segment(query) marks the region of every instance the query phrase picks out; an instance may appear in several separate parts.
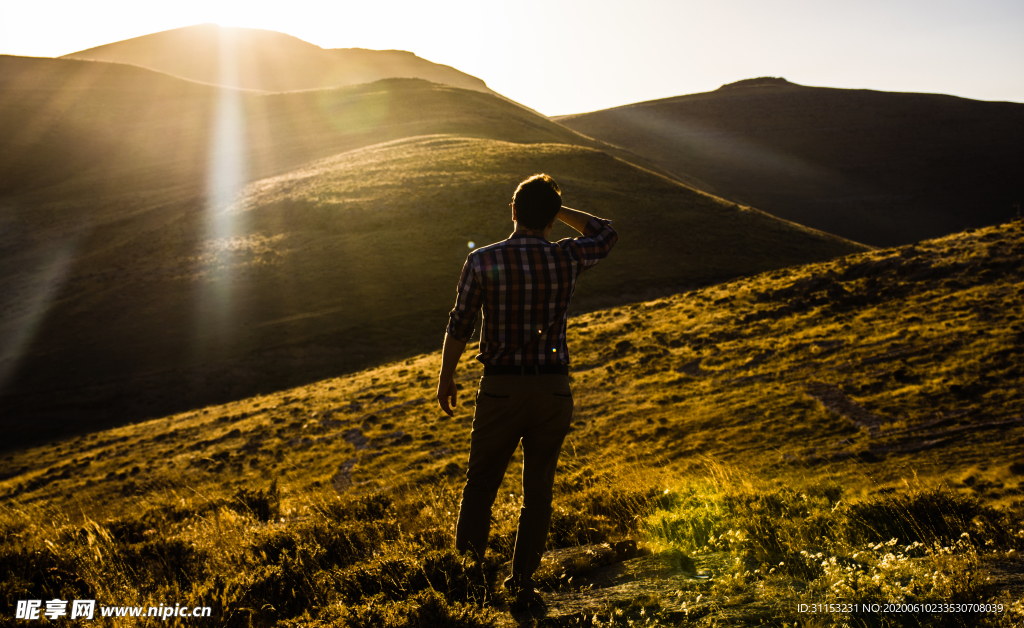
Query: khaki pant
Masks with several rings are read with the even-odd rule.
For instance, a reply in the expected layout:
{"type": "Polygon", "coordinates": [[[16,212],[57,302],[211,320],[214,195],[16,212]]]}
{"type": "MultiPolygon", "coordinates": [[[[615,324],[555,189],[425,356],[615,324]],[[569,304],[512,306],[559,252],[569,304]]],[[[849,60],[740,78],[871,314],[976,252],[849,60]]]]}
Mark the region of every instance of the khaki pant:
{"type": "Polygon", "coordinates": [[[573,404],[568,375],[492,375],[481,378],[472,430],[469,466],[461,503],[456,533],[456,548],[460,551],[474,551],[481,559],[485,553],[490,527],[491,509],[510,460],[521,440],[523,448],[523,505],[520,513],[511,575],[516,582],[528,583],[540,563],[551,518],[552,488],[560,449],[571,422],[573,404]]]}

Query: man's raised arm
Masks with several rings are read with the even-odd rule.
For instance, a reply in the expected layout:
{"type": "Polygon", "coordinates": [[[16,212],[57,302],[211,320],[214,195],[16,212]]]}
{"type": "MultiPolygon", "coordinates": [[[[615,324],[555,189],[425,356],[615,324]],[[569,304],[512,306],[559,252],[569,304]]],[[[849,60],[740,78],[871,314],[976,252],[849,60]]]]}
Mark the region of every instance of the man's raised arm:
{"type": "Polygon", "coordinates": [[[596,264],[602,259],[606,257],[619,238],[612,225],[610,220],[600,218],[585,212],[562,206],[556,218],[581,233],[582,237],[560,240],[558,244],[566,247],[580,265],[578,269],[580,273],[596,264]]]}
{"type": "Polygon", "coordinates": [[[562,206],[556,217],[560,220],[580,233],[585,235],[585,228],[590,219],[596,217],[585,212],[562,206]]]}

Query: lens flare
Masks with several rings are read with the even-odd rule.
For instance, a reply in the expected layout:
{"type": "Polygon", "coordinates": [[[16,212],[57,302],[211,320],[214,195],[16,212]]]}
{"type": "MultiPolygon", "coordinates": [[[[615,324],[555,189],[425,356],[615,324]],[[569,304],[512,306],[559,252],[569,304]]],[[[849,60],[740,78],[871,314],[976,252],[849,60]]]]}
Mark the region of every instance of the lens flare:
{"type": "Polygon", "coordinates": [[[33,340],[51,305],[66,281],[77,250],[77,242],[69,241],[52,249],[40,258],[38,267],[31,276],[31,281],[26,284],[32,287],[24,295],[4,295],[5,299],[14,296],[14,301],[2,303],[7,310],[16,312],[14,317],[6,321],[5,329],[0,335],[0,393],[14,375],[21,359],[33,340]]]}
{"type": "MultiPolygon", "coordinates": [[[[211,135],[207,204],[208,235],[214,238],[229,238],[236,235],[233,214],[227,211],[244,185],[246,176],[245,135],[246,122],[242,92],[238,89],[223,87],[219,91],[211,135]]],[[[236,85],[239,80],[239,70],[236,47],[234,42],[235,34],[232,29],[219,29],[219,72],[221,85],[236,85]]]]}
{"type": "MultiPolygon", "coordinates": [[[[228,244],[241,233],[241,213],[232,211],[232,206],[244,186],[247,176],[246,143],[246,118],[243,92],[232,87],[221,87],[216,100],[210,138],[206,207],[206,243],[227,253],[210,257],[205,272],[198,305],[197,338],[200,351],[204,353],[226,343],[232,328],[233,307],[232,296],[232,249],[228,244]]],[[[222,28],[218,30],[219,44],[219,85],[230,86],[239,85],[239,61],[234,29],[222,28]]]]}

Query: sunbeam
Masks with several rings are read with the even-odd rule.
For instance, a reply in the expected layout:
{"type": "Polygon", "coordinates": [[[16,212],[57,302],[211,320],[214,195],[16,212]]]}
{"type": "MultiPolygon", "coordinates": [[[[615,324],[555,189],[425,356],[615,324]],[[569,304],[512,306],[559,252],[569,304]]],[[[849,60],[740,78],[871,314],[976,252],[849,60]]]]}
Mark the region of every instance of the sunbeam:
{"type": "Polygon", "coordinates": [[[197,337],[200,353],[206,353],[224,345],[230,330],[233,309],[231,241],[241,230],[239,213],[231,211],[232,205],[245,183],[247,173],[246,146],[246,118],[242,92],[233,86],[239,85],[239,63],[234,29],[218,29],[219,45],[219,82],[222,86],[217,97],[210,135],[209,159],[205,217],[206,223],[206,243],[222,253],[207,259],[197,317],[197,337]]]}
{"type": "MultiPolygon", "coordinates": [[[[654,107],[634,107],[613,110],[624,128],[637,128],[659,139],[664,146],[684,146],[690,153],[699,154],[703,151],[712,151],[722,163],[728,164],[728,172],[743,173],[757,173],[760,178],[774,186],[787,188],[799,185],[803,181],[814,181],[818,185],[830,189],[846,187],[856,183],[822,164],[810,162],[798,156],[759,142],[750,135],[718,128],[709,123],[687,118],[673,111],[661,111],[654,107]]],[[[694,181],[699,188],[715,192],[714,187],[703,181],[694,181]]]]}
{"type": "Polygon", "coordinates": [[[39,327],[46,317],[51,305],[64,284],[75,255],[77,244],[72,240],[47,252],[38,269],[27,283],[32,287],[22,299],[15,295],[12,304],[4,303],[4,311],[13,312],[13,317],[4,322],[0,335],[0,394],[4,391],[9,381],[15,374],[19,363],[35,337],[39,327]]]}

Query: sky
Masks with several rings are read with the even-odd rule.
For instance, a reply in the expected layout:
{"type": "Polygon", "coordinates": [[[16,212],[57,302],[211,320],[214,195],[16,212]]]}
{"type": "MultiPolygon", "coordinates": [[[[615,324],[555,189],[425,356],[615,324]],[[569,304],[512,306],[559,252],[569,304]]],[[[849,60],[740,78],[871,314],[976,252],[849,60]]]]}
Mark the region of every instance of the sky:
{"type": "Polygon", "coordinates": [[[578,113],[659,98],[708,91],[744,78],[775,76],[803,85],[949,94],[975,99],[1024,102],[1024,3],[1020,0],[629,0],[523,0],[349,1],[178,0],[172,4],[119,0],[0,2],[0,54],[52,57],[146,34],[205,22],[281,31],[325,48],[403,49],[483,79],[492,90],[548,115],[578,113]]]}

